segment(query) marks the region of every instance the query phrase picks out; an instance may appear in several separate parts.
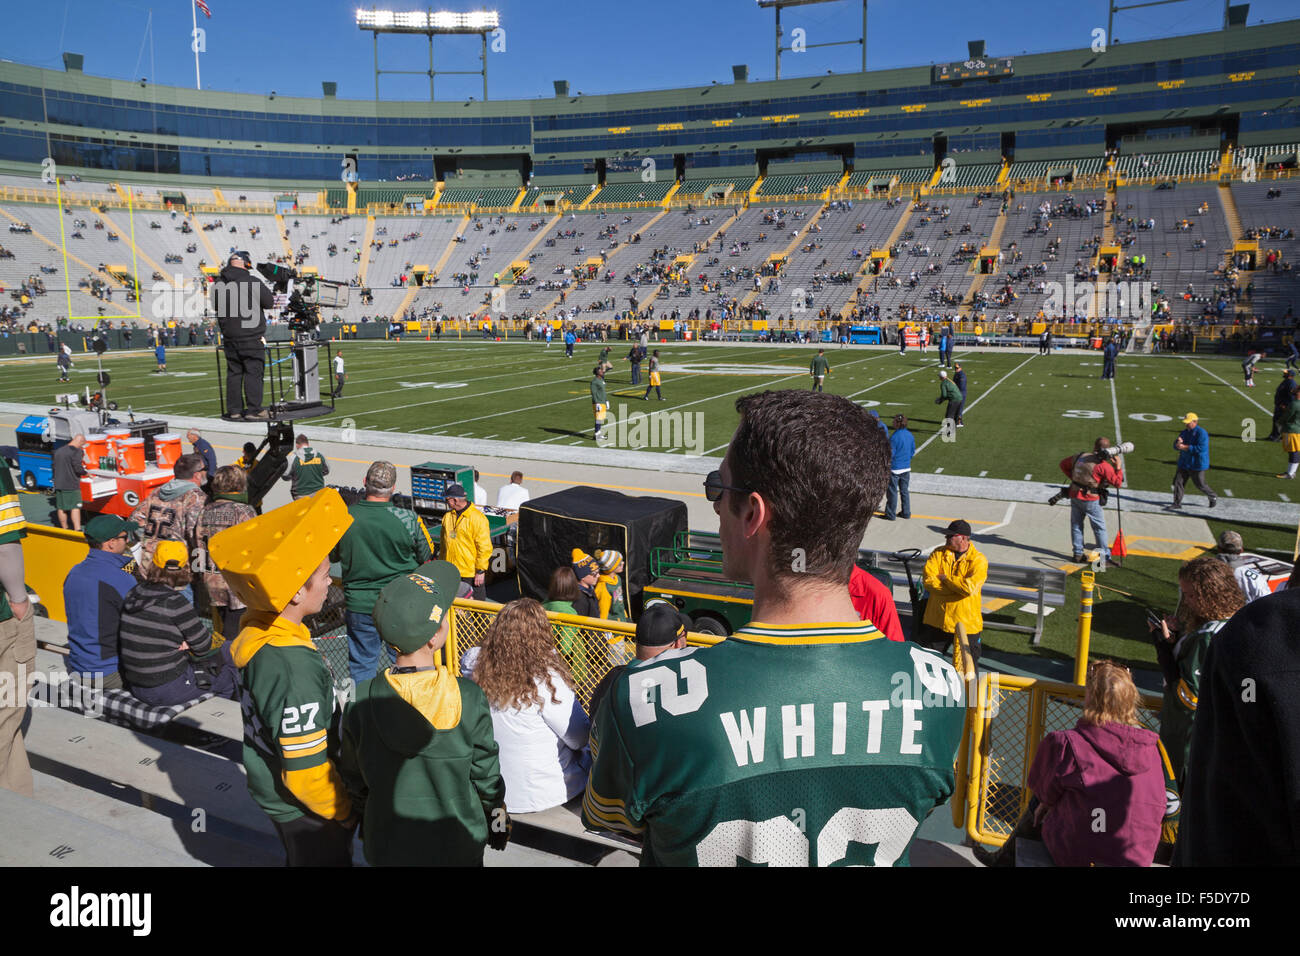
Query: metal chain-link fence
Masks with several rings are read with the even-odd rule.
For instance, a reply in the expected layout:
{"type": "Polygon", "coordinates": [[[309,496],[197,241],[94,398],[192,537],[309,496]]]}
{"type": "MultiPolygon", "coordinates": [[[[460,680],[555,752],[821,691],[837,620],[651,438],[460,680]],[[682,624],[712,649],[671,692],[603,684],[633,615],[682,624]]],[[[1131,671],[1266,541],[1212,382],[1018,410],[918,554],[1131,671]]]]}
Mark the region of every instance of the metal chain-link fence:
{"type": "MultiPolygon", "coordinates": [[[[590,714],[591,694],[610,669],[633,659],[635,652],[635,626],[625,622],[602,621],[599,627],[593,625],[593,619],[548,612],[555,644],[573,674],[576,694],[585,710],[590,714]]],[[[469,648],[480,645],[500,606],[470,600],[457,600],[453,637],[446,646],[455,673],[460,673],[460,660],[469,648]]]]}
{"type": "MultiPolygon", "coordinates": [[[[1011,835],[1032,796],[1026,780],[1040,741],[1046,733],[1072,729],[1082,714],[1084,688],[1080,686],[987,673],[981,680],[980,703],[974,718],[983,728],[970,773],[980,781],[978,800],[967,829],[971,837],[983,843],[1001,845],[1011,835]]],[[[1144,727],[1158,732],[1161,698],[1143,694],[1139,700],[1138,717],[1144,727]]]]}

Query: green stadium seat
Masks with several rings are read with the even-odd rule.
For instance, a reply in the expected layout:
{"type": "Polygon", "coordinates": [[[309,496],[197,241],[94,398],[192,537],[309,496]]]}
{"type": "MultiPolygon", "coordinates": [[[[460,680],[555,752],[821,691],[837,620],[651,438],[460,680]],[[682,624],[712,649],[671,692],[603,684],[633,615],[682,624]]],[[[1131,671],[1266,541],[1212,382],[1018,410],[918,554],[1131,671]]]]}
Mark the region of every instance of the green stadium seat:
{"type": "Polygon", "coordinates": [[[816,196],[837,183],[842,174],[830,173],[815,173],[813,174],[777,174],[766,177],[759,191],[758,196],[777,196],[801,194],[816,196]]]}

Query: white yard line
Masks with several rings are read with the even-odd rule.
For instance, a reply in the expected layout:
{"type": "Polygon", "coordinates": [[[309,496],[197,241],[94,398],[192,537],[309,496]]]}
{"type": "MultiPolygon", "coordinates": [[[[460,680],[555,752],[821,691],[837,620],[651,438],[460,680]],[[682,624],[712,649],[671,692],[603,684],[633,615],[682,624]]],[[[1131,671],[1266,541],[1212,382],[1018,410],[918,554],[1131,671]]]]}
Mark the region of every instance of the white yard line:
{"type": "MultiPolygon", "coordinates": [[[[1123,442],[1122,433],[1122,429],[1117,402],[1117,396],[1115,384],[1115,380],[1113,378],[1109,380],[1112,400],[1112,405],[1116,428],[1116,444],[1120,444],[1123,442]]],[[[1128,474],[1126,469],[1121,488],[1129,488],[1127,480],[1128,474]]]]}
{"type": "MultiPolygon", "coordinates": [[[[973,410],[980,402],[994,391],[999,385],[1029,362],[1038,356],[1032,355],[1026,359],[1006,374],[967,407],[963,407],[963,418],[967,410],[973,410]]],[[[939,430],[914,451],[914,457],[919,454],[930,444],[943,433],[939,430]]]]}
{"type": "MultiPolygon", "coordinates": [[[[794,378],[804,378],[808,373],[800,372],[767,380],[727,392],[716,394],[697,400],[677,405],[670,405],[665,409],[652,409],[652,411],[674,412],[692,406],[743,393],[759,391],[774,384],[794,378]]],[[[467,423],[505,415],[514,415],[525,409],[512,408],[503,411],[452,422],[442,423],[448,426],[467,423]]],[[[530,405],[527,411],[576,402],[574,397],[547,403],[530,405]]],[[[871,361],[883,356],[871,356],[857,361],[871,361]]],[[[516,390],[517,388],[499,390],[490,394],[516,390]]],[[[427,429],[413,429],[411,433],[418,433],[427,429]]],[[[518,388],[532,388],[536,385],[518,386],[518,388]]],[[[444,399],[438,401],[449,401],[453,399],[444,399]]],[[[434,404],[434,402],[417,404],[434,404]]],[[[398,406],[401,408],[414,406],[398,406]]]]}
{"type": "Polygon", "coordinates": [[[1221,382],[1235,392],[1241,397],[1253,405],[1266,415],[1271,423],[1273,413],[1257,402],[1238,388],[1198,363],[1189,359],[1183,359],[1197,368],[1221,382]]]}

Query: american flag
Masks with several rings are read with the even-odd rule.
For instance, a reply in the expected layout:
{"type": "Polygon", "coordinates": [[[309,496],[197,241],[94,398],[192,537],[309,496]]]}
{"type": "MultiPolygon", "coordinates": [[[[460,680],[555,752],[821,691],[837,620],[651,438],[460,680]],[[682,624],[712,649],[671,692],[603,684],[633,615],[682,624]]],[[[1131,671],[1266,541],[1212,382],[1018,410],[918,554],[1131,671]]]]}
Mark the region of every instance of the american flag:
{"type": "Polygon", "coordinates": [[[209,18],[211,17],[211,12],[205,0],[194,0],[199,9],[209,18]]]}

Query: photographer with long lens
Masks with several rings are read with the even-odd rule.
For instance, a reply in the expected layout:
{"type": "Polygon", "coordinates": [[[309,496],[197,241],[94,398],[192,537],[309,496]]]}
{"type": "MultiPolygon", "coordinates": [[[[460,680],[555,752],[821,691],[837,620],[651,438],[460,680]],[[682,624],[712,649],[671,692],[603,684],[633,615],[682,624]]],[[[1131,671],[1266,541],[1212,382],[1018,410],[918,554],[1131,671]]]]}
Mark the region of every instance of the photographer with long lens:
{"type": "Polygon", "coordinates": [[[269,413],[262,407],[265,364],[264,338],[266,327],[264,311],[274,305],[273,291],[249,271],[253,263],[249,253],[241,251],[232,254],[213,287],[214,308],[220,326],[227,367],[226,382],[227,395],[226,418],[236,420],[266,420],[269,413]]]}
{"type": "Polygon", "coordinates": [[[1111,564],[1119,565],[1119,561],[1109,557],[1104,512],[1104,507],[1109,495],[1106,487],[1120,487],[1124,480],[1119,457],[1120,453],[1132,451],[1134,446],[1129,442],[1113,448],[1108,438],[1100,437],[1095,440],[1093,450],[1066,457],[1060,461],[1060,468],[1071,479],[1068,488],[1049,499],[1049,504],[1054,504],[1064,496],[1069,496],[1071,505],[1072,562],[1083,562],[1083,523],[1086,516],[1091,525],[1098,550],[1103,558],[1111,564]]]}

